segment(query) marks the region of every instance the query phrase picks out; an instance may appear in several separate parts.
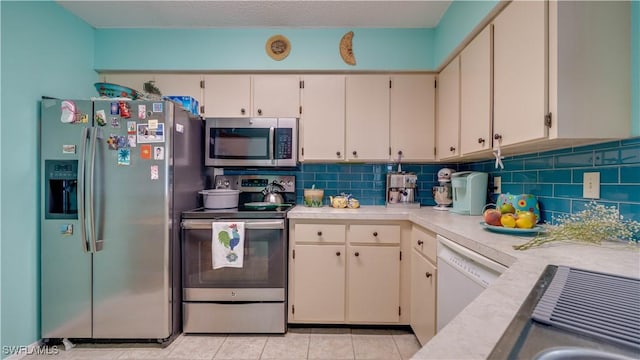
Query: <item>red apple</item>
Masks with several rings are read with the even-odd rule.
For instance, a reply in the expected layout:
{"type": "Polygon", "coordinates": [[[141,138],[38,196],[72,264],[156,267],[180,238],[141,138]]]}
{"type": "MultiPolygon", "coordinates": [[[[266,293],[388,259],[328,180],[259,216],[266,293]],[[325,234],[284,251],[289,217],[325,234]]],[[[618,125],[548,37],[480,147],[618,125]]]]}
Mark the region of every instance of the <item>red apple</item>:
{"type": "Polygon", "coordinates": [[[500,220],[502,215],[500,210],[494,209],[488,209],[483,213],[483,217],[486,224],[497,226],[502,226],[500,220]]]}

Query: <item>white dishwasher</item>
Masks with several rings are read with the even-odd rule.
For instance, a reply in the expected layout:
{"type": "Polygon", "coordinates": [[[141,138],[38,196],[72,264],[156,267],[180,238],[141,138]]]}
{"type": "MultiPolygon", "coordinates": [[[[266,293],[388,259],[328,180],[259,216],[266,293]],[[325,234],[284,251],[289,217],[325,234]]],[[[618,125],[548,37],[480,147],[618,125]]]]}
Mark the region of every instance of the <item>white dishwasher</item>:
{"type": "Polygon", "coordinates": [[[437,270],[437,331],[439,331],[480,294],[486,287],[503,273],[508,268],[503,265],[487,258],[437,234],[437,270]]]}

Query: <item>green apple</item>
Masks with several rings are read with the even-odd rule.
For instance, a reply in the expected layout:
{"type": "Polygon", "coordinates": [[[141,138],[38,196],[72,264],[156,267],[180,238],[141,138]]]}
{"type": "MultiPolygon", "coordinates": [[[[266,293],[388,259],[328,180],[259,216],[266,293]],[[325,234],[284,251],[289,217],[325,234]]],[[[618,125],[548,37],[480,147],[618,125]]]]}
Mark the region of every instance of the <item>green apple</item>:
{"type": "Polygon", "coordinates": [[[502,214],[511,213],[511,214],[515,213],[515,209],[513,205],[510,203],[504,203],[500,208],[500,210],[502,214]]]}

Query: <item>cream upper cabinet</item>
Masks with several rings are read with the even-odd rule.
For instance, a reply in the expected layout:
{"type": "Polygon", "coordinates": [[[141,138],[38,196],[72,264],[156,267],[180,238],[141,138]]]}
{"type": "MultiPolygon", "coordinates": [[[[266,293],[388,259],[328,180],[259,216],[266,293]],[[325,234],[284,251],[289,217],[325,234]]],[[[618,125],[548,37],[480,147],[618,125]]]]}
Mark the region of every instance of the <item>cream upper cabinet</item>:
{"type": "Polygon", "coordinates": [[[494,147],[499,144],[514,152],[536,151],[630,136],[630,30],[630,2],[575,2],[553,1],[547,2],[513,1],[493,20],[494,30],[494,147]]]}
{"type": "Polygon", "coordinates": [[[411,326],[421,345],[424,345],[436,334],[436,267],[416,249],[412,250],[411,269],[411,326]]]}
{"type": "Polygon", "coordinates": [[[253,116],[264,117],[300,117],[300,83],[298,75],[253,75],[253,116]]]}
{"type": "Polygon", "coordinates": [[[343,161],[345,157],[345,75],[305,75],[302,77],[303,85],[301,92],[301,101],[302,111],[300,123],[300,161],[343,161]]]}
{"type": "Polygon", "coordinates": [[[389,157],[389,75],[346,75],[346,159],[353,161],[387,161],[389,157]]]}
{"type": "Polygon", "coordinates": [[[163,96],[190,96],[198,100],[202,104],[203,99],[202,94],[201,81],[203,80],[203,76],[198,74],[156,74],[154,80],[154,85],[159,89],[163,96]]]}
{"type": "Polygon", "coordinates": [[[495,143],[504,146],[547,137],[547,128],[544,121],[548,108],[548,90],[546,61],[548,53],[547,48],[547,30],[545,22],[547,3],[542,1],[513,1],[493,20],[494,32],[494,118],[493,122],[495,143]]]}
{"type": "Polygon", "coordinates": [[[437,92],[438,90],[436,136],[437,148],[437,155],[439,159],[451,159],[459,156],[460,152],[459,140],[460,118],[460,59],[458,55],[439,73],[437,92]]]}
{"type": "Polygon", "coordinates": [[[220,75],[204,75],[204,111],[202,115],[206,117],[246,117],[251,116],[251,75],[233,75],[222,74],[220,75]]]}
{"type": "Polygon", "coordinates": [[[391,75],[390,106],[390,146],[391,150],[390,161],[402,160],[400,161],[429,161],[435,159],[435,75],[391,75]]]}
{"type": "Polygon", "coordinates": [[[492,75],[491,71],[492,61],[491,41],[492,31],[492,26],[487,26],[462,51],[460,55],[460,152],[462,156],[469,154],[492,149],[492,134],[491,130],[492,120],[491,116],[492,106],[492,96],[491,91],[492,75]]]}

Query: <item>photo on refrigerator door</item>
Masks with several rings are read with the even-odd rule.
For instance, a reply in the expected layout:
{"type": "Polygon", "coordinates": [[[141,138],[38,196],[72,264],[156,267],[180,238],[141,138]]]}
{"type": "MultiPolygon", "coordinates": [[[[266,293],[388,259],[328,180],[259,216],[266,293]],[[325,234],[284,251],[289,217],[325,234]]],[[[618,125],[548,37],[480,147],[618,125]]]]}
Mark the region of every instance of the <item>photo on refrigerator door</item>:
{"type": "Polygon", "coordinates": [[[158,123],[156,128],[152,128],[148,123],[141,123],[137,125],[137,143],[160,143],[164,142],[164,123],[158,123]]]}

